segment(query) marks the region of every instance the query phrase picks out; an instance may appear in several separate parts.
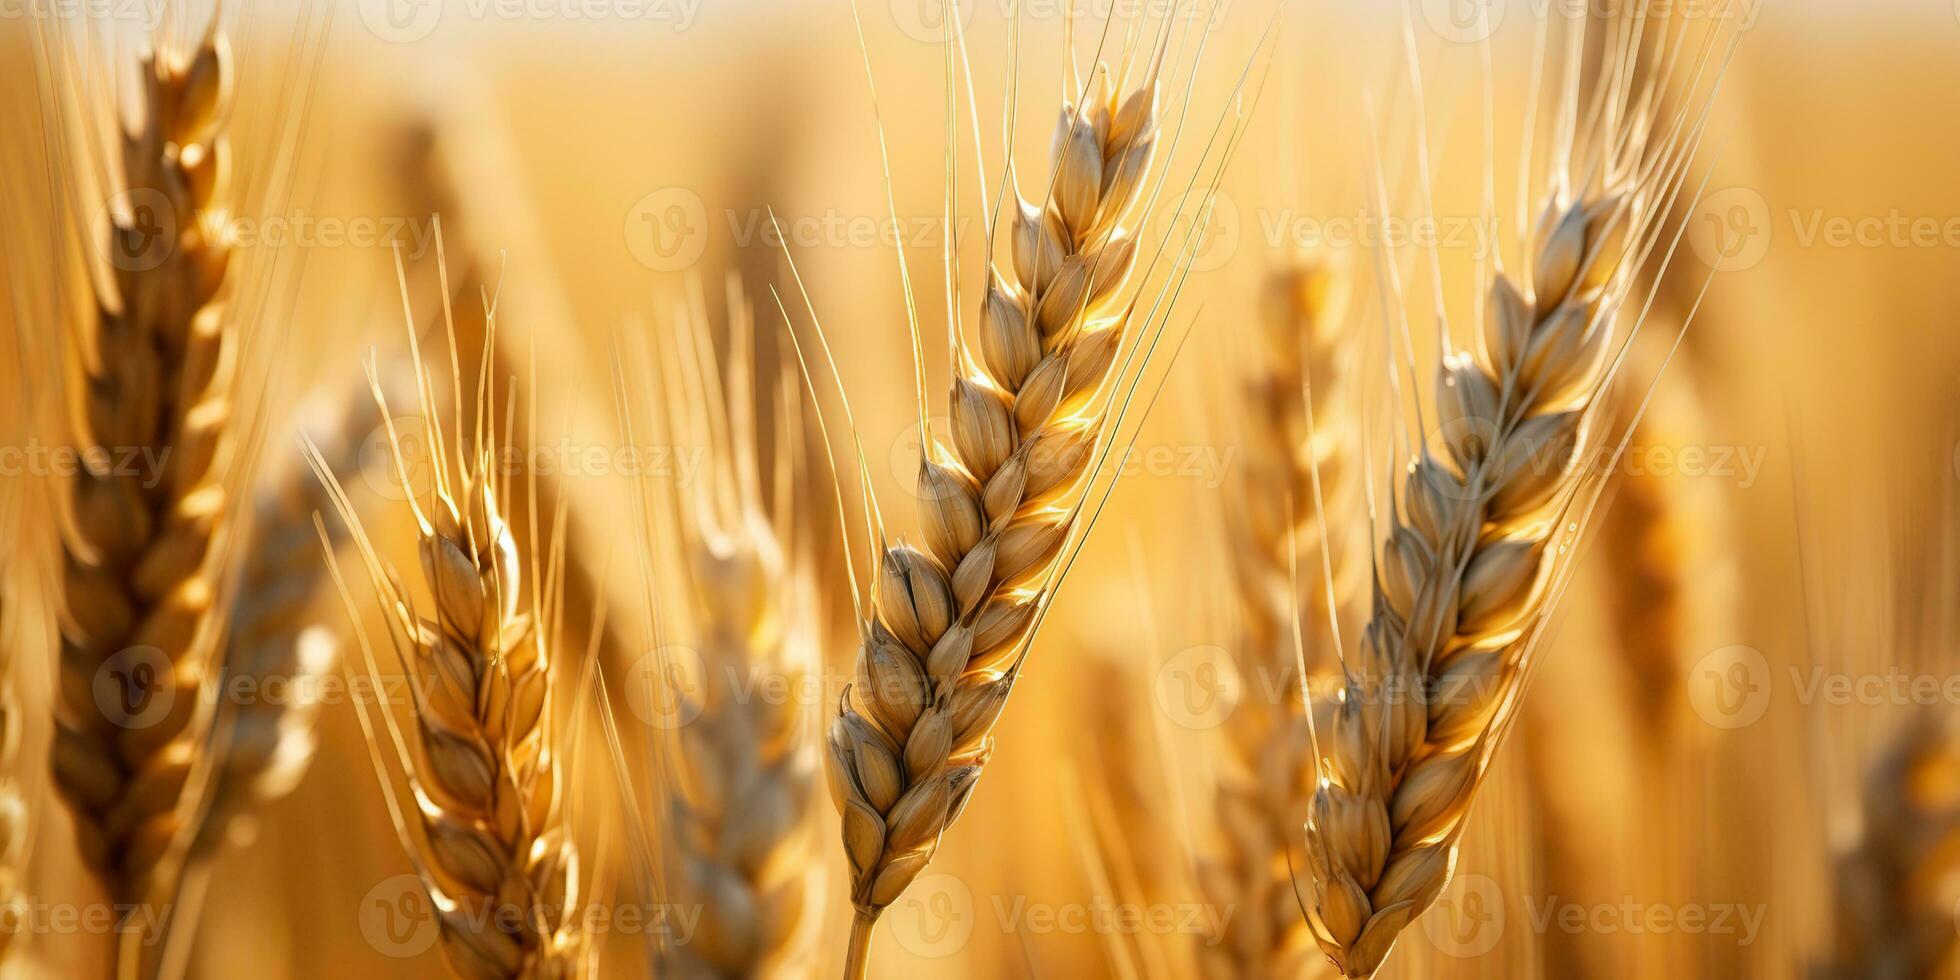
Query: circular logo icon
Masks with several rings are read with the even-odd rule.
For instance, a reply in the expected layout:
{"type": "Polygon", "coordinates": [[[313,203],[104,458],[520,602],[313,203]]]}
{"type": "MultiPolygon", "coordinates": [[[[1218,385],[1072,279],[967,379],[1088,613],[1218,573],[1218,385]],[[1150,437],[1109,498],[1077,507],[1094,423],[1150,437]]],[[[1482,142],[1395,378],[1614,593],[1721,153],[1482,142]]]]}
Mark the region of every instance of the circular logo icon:
{"type": "Polygon", "coordinates": [[[359,929],[371,948],[385,956],[393,958],[409,958],[421,955],[433,947],[439,938],[440,927],[433,901],[417,876],[412,874],[400,874],[384,880],[369,890],[362,898],[358,914],[359,929]]]}
{"type": "Polygon", "coordinates": [[[927,43],[938,43],[953,36],[951,17],[957,16],[962,30],[970,25],[979,0],[911,0],[889,0],[893,19],[900,31],[912,39],[927,43]]]}
{"type": "Polygon", "coordinates": [[[705,706],[707,679],[705,661],[695,649],[676,644],[667,644],[641,655],[627,679],[629,707],[642,722],[655,728],[669,730],[687,725],[700,716],[705,706]]]}
{"type": "Polygon", "coordinates": [[[962,880],[950,874],[932,873],[919,876],[885,915],[887,927],[900,946],[911,954],[924,958],[942,958],[954,955],[966,946],[976,926],[974,899],[971,891],[962,880]]]}
{"type": "Polygon", "coordinates": [[[666,187],[640,198],[627,213],[623,231],[627,247],[637,262],[654,271],[671,272],[688,268],[701,258],[708,244],[709,226],[705,204],[693,191],[679,187],[666,187]]]}
{"type": "Polygon", "coordinates": [[[398,502],[421,496],[431,484],[434,474],[434,449],[428,437],[428,430],[420,416],[402,415],[392,418],[392,440],[388,423],[377,424],[363,439],[357,451],[356,462],[362,484],[379,499],[398,502]]]}
{"type": "Polygon", "coordinates": [[[1159,211],[1151,220],[1159,222],[1158,239],[1163,257],[1182,270],[1193,273],[1209,272],[1221,267],[1236,254],[1242,231],[1242,224],[1236,204],[1224,191],[1195,188],[1181,195],[1175,207],[1159,211]]]}
{"type": "Polygon", "coordinates": [[[1445,40],[1456,43],[1473,43],[1480,42],[1492,36],[1503,19],[1506,11],[1504,0],[1421,0],[1419,7],[1423,20],[1432,32],[1445,40]]]}
{"type": "Polygon", "coordinates": [[[918,484],[922,461],[926,450],[924,427],[930,426],[932,432],[946,436],[951,432],[948,416],[936,415],[921,421],[915,421],[899,433],[893,441],[889,455],[890,472],[898,486],[915,498],[921,497],[924,491],[918,484]]]}
{"type": "Polygon", "coordinates": [[[97,215],[98,230],[104,235],[111,264],[118,270],[129,272],[147,272],[157,269],[174,254],[179,238],[176,212],[167,195],[153,188],[130,188],[122,191],[105,200],[97,215]]]}
{"type": "Polygon", "coordinates": [[[94,699],[104,718],[117,726],[129,729],[143,729],[158,724],[169,715],[176,697],[172,662],[161,649],[151,646],[134,646],[123,649],[107,659],[95,672],[93,683],[94,699]]]}
{"type": "Polygon", "coordinates": [[[1767,712],[1771,698],[1771,671],[1766,657],[1755,648],[1743,645],[1731,645],[1711,651],[1696,662],[1686,681],[1693,709],[1705,722],[1719,729],[1732,730],[1752,725],[1767,712]]]}
{"type": "Polygon", "coordinates": [[[1198,646],[1185,649],[1167,660],[1157,671],[1154,692],[1159,710],[1178,725],[1194,729],[1212,729],[1223,723],[1234,711],[1243,694],[1243,683],[1231,654],[1223,648],[1215,646],[1198,646]]]}
{"type": "Polygon", "coordinates": [[[1424,935],[1438,951],[1455,958],[1473,958],[1487,954],[1495,948],[1504,933],[1506,916],[1503,892],[1494,880],[1484,875],[1466,874],[1454,876],[1428,914],[1421,917],[1424,935]]]}
{"type": "Polygon", "coordinates": [[[1772,216],[1767,200],[1753,188],[1736,186],[1717,191],[1703,198],[1689,218],[1688,236],[1690,247],[1704,264],[1717,271],[1737,271],[1753,267],[1761,262],[1769,250],[1773,236],[1772,216]]]}
{"type": "Polygon", "coordinates": [[[413,43],[428,37],[438,26],[442,13],[442,0],[359,0],[358,8],[361,20],[371,34],[384,41],[397,44],[413,43]]]}

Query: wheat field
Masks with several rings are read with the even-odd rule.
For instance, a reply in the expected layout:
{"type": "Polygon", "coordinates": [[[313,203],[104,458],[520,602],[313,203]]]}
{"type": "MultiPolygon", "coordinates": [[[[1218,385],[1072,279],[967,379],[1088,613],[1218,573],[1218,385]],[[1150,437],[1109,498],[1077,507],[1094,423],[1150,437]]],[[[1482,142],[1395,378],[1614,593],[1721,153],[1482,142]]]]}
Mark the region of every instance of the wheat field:
{"type": "Polygon", "coordinates": [[[0,0],[0,336],[0,969],[0,977],[559,978],[563,977],[1960,978],[1960,330],[1960,135],[1960,6],[1926,0],[517,0],[0,0]]]}

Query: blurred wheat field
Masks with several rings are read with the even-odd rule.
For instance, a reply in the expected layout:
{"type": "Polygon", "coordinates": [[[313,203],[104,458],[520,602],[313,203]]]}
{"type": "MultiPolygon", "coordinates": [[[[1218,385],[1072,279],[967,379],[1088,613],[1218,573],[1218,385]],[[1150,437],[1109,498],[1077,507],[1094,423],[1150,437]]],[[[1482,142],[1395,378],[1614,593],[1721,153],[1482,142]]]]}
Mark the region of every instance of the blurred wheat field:
{"type": "MultiPolygon", "coordinates": [[[[863,976],[1341,976],[1482,977],[1939,977],[1960,975],[1960,486],[1960,337],[1948,323],[1960,250],[1960,144],[1944,124],[1960,86],[1960,12],[1943,3],[1210,3],[324,0],[222,4],[223,124],[195,126],[201,87],[145,92],[150,44],[199,51],[212,3],[70,5],[24,0],[0,22],[6,131],[4,457],[0,840],[1,972],[17,977],[863,976]],[[1653,28],[1622,54],[1633,93],[1676,22],[1716,38],[1705,76],[1659,80],[1656,143],[1697,140],[1676,200],[1652,199],[1654,255],[1605,291],[1627,355],[1584,444],[1607,460],[1595,510],[1537,516],[1527,662],[1468,791],[1448,792],[1449,828],[1400,840],[1409,770],[1462,749],[1440,744],[1387,774],[1381,850],[1453,853],[1377,971],[1342,937],[1332,871],[1377,862],[1370,841],[1325,843],[1356,780],[1341,753],[1394,741],[1371,704],[1370,622],[1402,623],[1390,532],[1415,518],[1404,481],[1437,422],[1440,336],[1483,357],[1492,276],[1544,287],[1539,235],[1567,37],[1576,92],[1614,84],[1612,27],[1645,10],[1653,28]],[[1060,141],[1096,50],[1132,88],[1164,48],[1145,192],[1117,214],[1065,200],[1119,180],[1123,141],[1060,141]],[[1128,235],[1137,266],[1058,329],[985,306],[991,282],[1017,303],[1057,291],[1055,270],[1016,254],[1015,195],[1091,269],[1128,235]],[[131,159],[174,173],[162,210],[227,192],[234,208],[181,210],[176,247],[230,247],[228,266],[120,265],[112,250],[149,226],[131,159]],[[1036,361],[1114,328],[1135,356],[1080,371],[1099,398],[1027,408],[1040,389],[996,347],[1019,321],[1036,361]],[[1087,429],[1110,454],[1027,464],[1083,500],[1079,513],[998,475],[987,437],[1021,448],[1042,428],[1087,429]],[[947,659],[943,649],[988,608],[1052,600],[1011,660],[947,659]],[[904,801],[847,806],[886,776],[907,792],[980,766],[922,843],[901,845],[904,801]],[[116,445],[117,413],[142,423],[134,473],[79,473],[60,452],[116,445]],[[1008,573],[1000,528],[1065,519],[1068,544],[1008,573]],[[149,756],[157,724],[124,697],[161,691],[196,702],[182,735],[149,756]],[[443,919],[444,898],[481,892],[525,912],[522,923],[443,919]],[[75,726],[108,733],[88,780],[50,762],[75,726]],[[947,394],[959,377],[1010,407],[1002,436],[947,394]],[[212,431],[219,505],[179,482],[212,431]],[[496,443],[486,488],[434,453],[433,423],[453,458],[496,443]],[[970,495],[987,521],[951,546],[933,524],[970,495]],[[1276,313],[1275,285],[1306,268],[1329,290],[1276,313]],[[912,726],[960,695],[959,731],[937,745],[912,726]],[[147,516],[113,529],[87,490],[98,484],[147,516]],[[237,685],[248,640],[294,659],[237,685]],[[959,474],[954,497],[920,489],[924,452],[959,474]],[[279,746],[234,805],[219,776],[279,746]],[[96,636],[182,610],[195,631],[96,636]],[[195,135],[123,144],[144,112],[195,135]],[[461,527],[424,525],[444,473],[461,527]],[[930,862],[868,904],[892,858],[930,862]],[[118,599],[90,604],[77,581],[106,568],[118,599]],[[866,812],[887,850],[858,865],[866,812]],[[140,555],[85,546],[127,532],[140,555]],[[228,141],[221,177],[197,155],[228,141]],[[872,734],[837,734],[841,707],[872,734]]],[[[1479,508],[1465,556],[1520,532],[1479,508]]],[[[1114,84],[1099,132],[1136,136],[1114,84]]],[[[1466,632],[1438,661],[1494,643],[1466,632]]]]}

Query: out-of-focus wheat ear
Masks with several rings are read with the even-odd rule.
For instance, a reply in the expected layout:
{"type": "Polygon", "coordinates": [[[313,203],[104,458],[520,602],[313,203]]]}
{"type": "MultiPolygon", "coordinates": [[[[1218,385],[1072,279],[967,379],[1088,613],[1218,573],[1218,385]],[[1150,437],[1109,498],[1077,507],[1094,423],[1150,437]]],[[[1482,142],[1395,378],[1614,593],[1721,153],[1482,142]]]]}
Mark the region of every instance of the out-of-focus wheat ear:
{"type": "MultiPolygon", "coordinates": [[[[375,549],[352,504],[317,447],[307,446],[307,456],[347,525],[388,623],[386,635],[411,699],[406,706],[355,702],[397,832],[438,913],[443,954],[453,974],[471,980],[577,976],[585,963],[578,851],[564,817],[558,735],[552,703],[558,667],[548,642],[557,636],[546,612],[557,607],[539,593],[538,557],[521,553],[502,505],[495,405],[487,392],[447,427],[411,322],[408,337],[417,368],[417,392],[432,485],[424,498],[412,495],[406,500],[418,527],[421,572],[433,604],[425,612],[375,549]],[[396,780],[406,783],[412,806],[397,798],[396,780]]],[[[401,486],[412,486],[409,456],[415,446],[396,428],[371,363],[368,371],[401,486]]],[[[381,671],[322,524],[318,529],[336,582],[355,619],[367,679],[383,691],[381,671]]]]}
{"type": "Polygon", "coordinates": [[[1942,976],[1960,960],[1960,933],[1956,935],[1952,897],[1960,872],[1960,744],[1951,719],[1921,715],[1913,719],[1866,772],[1860,803],[1862,829],[1855,844],[1836,860],[1833,939],[1831,955],[1812,969],[1815,980],[1857,980],[1861,978],[1942,976]]]}
{"type": "MultiPolygon", "coordinates": [[[[1343,395],[1342,377],[1349,368],[1352,326],[1345,321],[1342,274],[1323,258],[1289,264],[1268,276],[1258,345],[1243,387],[1241,481],[1234,506],[1225,511],[1237,614],[1236,664],[1245,696],[1225,721],[1222,743],[1224,762],[1216,794],[1216,843],[1204,853],[1201,865],[1207,896],[1217,907],[1235,907],[1222,936],[1204,950],[1214,975],[1252,977],[1291,974],[1316,957],[1316,947],[1299,911],[1293,870],[1317,775],[1311,721],[1300,670],[1304,659],[1310,682],[1331,676],[1338,662],[1334,649],[1343,605],[1350,600],[1361,563],[1339,553],[1327,538],[1341,531],[1356,489],[1349,478],[1357,427],[1343,395]]],[[[1363,536],[1350,533],[1338,540],[1359,543],[1363,536]]]]}
{"type": "Polygon", "coordinates": [[[87,458],[124,460],[141,451],[155,466],[93,465],[67,478],[64,505],[60,676],[52,757],[55,787],[69,807],[84,860],[117,901],[142,901],[181,828],[178,804],[200,755],[199,706],[221,624],[216,541],[227,532],[232,504],[227,475],[239,442],[232,383],[238,355],[227,282],[232,250],[223,236],[207,236],[205,219],[230,205],[228,113],[232,83],[231,48],[215,24],[188,52],[163,47],[147,55],[141,70],[141,119],[121,137],[122,176],[143,202],[133,213],[112,215],[107,247],[120,257],[153,255],[157,208],[178,234],[157,263],[123,261],[96,285],[95,314],[78,342],[80,375],[68,421],[73,446],[87,458]],[[121,689],[106,707],[96,695],[105,680],[121,689]]]}
{"type": "MultiPolygon", "coordinates": [[[[1681,186],[1706,113],[1700,94],[1666,116],[1652,97],[1677,45],[1687,45],[1695,77],[1720,49],[1715,34],[1664,46],[1652,60],[1640,56],[1646,7],[1616,16],[1601,49],[1614,68],[1581,107],[1570,62],[1543,206],[1525,241],[1522,277],[1498,270],[1490,282],[1474,349],[1456,349],[1440,315],[1436,327],[1443,345],[1432,408],[1414,435],[1419,452],[1403,460],[1379,547],[1370,622],[1343,665],[1346,689],[1329,725],[1315,732],[1322,766],[1305,834],[1313,885],[1307,917],[1322,951],[1348,977],[1372,977],[1403,930],[1433,904],[1449,880],[1470,805],[1522,697],[1540,630],[1569,579],[1572,553],[1601,486],[1588,458],[1624,351],[1614,329],[1636,275],[1665,229],[1658,219],[1681,186]]],[[[1574,32],[1566,56],[1575,63],[1584,35],[1574,32]]]]}
{"type": "MultiPolygon", "coordinates": [[[[333,512],[333,502],[324,485],[308,471],[305,461],[296,451],[269,475],[255,495],[253,516],[222,667],[228,690],[243,691],[238,700],[226,699],[213,725],[214,771],[194,851],[207,856],[228,838],[243,846],[256,835],[255,811],[295,790],[318,750],[316,723],[324,687],[337,668],[341,642],[336,630],[307,616],[327,580],[312,515],[333,512]]],[[[363,385],[334,404],[316,398],[302,407],[297,423],[345,488],[358,472],[363,442],[380,428],[376,402],[363,385]]],[[[340,522],[331,523],[337,539],[343,537],[340,522]]]]}
{"type": "MultiPolygon", "coordinates": [[[[673,529],[664,539],[651,526],[643,547],[680,572],[679,602],[661,604],[676,618],[663,633],[699,656],[700,684],[673,693],[683,700],[666,770],[673,775],[658,845],[669,849],[664,902],[702,911],[690,938],[663,948],[659,974],[690,979],[805,974],[812,968],[824,875],[811,867],[817,763],[812,707],[800,696],[816,667],[821,628],[814,615],[811,549],[796,535],[799,478],[777,472],[774,507],[763,496],[762,466],[791,466],[803,453],[793,438],[779,440],[775,456],[764,459],[755,422],[754,315],[738,283],[731,278],[728,293],[730,362],[724,367],[716,355],[698,282],[691,283],[693,301],[671,330],[675,339],[658,352],[659,375],[640,387],[666,394],[653,427],[672,445],[706,453],[695,484],[642,490],[679,505],[656,527],[673,529]]],[[[799,389],[783,385],[781,434],[800,424],[799,389]]]]}

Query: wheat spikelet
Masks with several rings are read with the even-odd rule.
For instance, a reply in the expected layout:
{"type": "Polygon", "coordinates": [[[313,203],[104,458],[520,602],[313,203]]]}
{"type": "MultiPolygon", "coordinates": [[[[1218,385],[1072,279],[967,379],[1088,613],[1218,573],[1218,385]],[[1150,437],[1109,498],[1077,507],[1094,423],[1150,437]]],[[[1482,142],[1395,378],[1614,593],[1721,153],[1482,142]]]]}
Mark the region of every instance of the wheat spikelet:
{"type": "MultiPolygon", "coordinates": [[[[665,901],[702,911],[690,940],[664,949],[659,975],[686,978],[804,976],[812,967],[823,875],[811,854],[817,766],[814,714],[804,695],[820,640],[807,542],[800,533],[791,469],[802,450],[789,438],[778,441],[775,513],[765,503],[752,392],[754,317],[732,280],[729,295],[732,372],[725,400],[701,303],[680,332],[680,356],[662,359],[676,445],[706,447],[710,455],[704,480],[680,488],[679,565],[688,575],[684,605],[692,631],[690,645],[700,655],[701,685],[675,693],[686,699],[671,768],[676,785],[662,837],[672,850],[665,901]]],[[[781,387],[783,432],[794,431],[798,389],[781,387]]],[[[660,541],[648,541],[650,551],[662,553],[660,541]]]]}
{"type": "Polygon", "coordinates": [[[1257,366],[1245,382],[1244,482],[1238,505],[1227,512],[1236,593],[1241,601],[1238,667],[1245,696],[1227,718],[1225,745],[1231,766],[1217,790],[1217,821],[1222,832],[1221,849],[1207,859],[1202,873],[1212,902],[1237,909],[1209,956],[1213,975],[1253,977],[1296,973],[1315,947],[1300,915],[1289,852],[1307,815],[1316,775],[1311,722],[1304,707],[1295,626],[1310,651],[1330,641],[1337,611],[1329,609],[1327,595],[1341,592],[1339,573],[1346,564],[1327,556],[1337,578],[1333,586],[1323,583],[1323,507],[1340,512],[1343,486],[1336,467],[1351,429],[1335,391],[1345,361],[1338,278],[1325,262],[1305,262],[1280,270],[1269,278],[1257,366]]]}
{"type": "Polygon", "coordinates": [[[1080,107],[1066,102],[1057,122],[1053,186],[1035,202],[1011,201],[1011,264],[992,264],[975,345],[956,335],[948,439],[929,433],[917,483],[924,548],[879,539],[870,614],[862,623],[856,676],[829,734],[831,794],[841,811],[855,917],[846,973],[862,975],[873,922],[928,864],[944,831],[958,818],[992,749],[989,734],[1015,679],[1020,654],[1081,508],[1068,502],[1085,485],[1097,447],[1113,431],[1111,410],[1097,404],[1126,337],[1136,300],[1124,288],[1136,259],[1135,230],[1123,224],[1140,200],[1157,141],[1161,41],[1148,69],[1127,93],[1099,66],[1093,90],[1080,107]]]}
{"type": "MultiPolygon", "coordinates": [[[[226,115],[231,83],[230,50],[215,25],[187,56],[159,50],[144,63],[143,120],[122,142],[127,183],[166,205],[178,235],[160,264],[118,263],[112,295],[99,295],[91,332],[84,340],[83,384],[72,422],[76,449],[115,460],[133,449],[153,452],[163,468],[105,466],[76,474],[67,483],[60,683],[52,761],[56,786],[72,813],[84,860],[119,900],[139,899],[179,829],[174,810],[196,756],[195,708],[206,673],[216,589],[210,558],[229,503],[223,476],[231,452],[232,406],[227,396],[233,335],[223,294],[231,251],[222,239],[205,237],[199,217],[222,207],[228,197],[226,115]],[[97,702],[104,678],[122,684],[120,709],[97,702]]],[[[109,246],[127,257],[145,254],[141,213],[116,217],[109,246]]]]}
{"type": "MultiPolygon", "coordinates": [[[[473,428],[458,419],[454,429],[474,433],[470,447],[447,444],[426,368],[417,376],[425,446],[433,447],[429,499],[408,498],[417,525],[423,581],[432,597],[433,619],[419,614],[408,590],[382,562],[318,449],[308,445],[308,457],[349,527],[388,619],[388,641],[409,684],[413,745],[386,704],[378,709],[414,802],[414,834],[394,794],[381,736],[374,729],[365,700],[356,701],[401,840],[437,910],[445,957],[455,975],[474,980],[581,976],[586,949],[578,918],[578,851],[564,822],[551,690],[555,669],[549,645],[556,637],[538,566],[520,554],[497,484],[499,450],[488,420],[497,417],[487,397],[477,403],[473,428]]],[[[406,447],[370,365],[370,380],[387,432],[401,486],[412,486],[406,447]]],[[[380,690],[378,664],[363,642],[368,672],[380,690]]]]}
{"type": "Polygon", "coordinates": [[[1654,221],[1698,136],[1671,131],[1652,141],[1656,121],[1652,86],[1664,63],[1638,84],[1633,70],[1642,21],[1619,20],[1605,47],[1619,68],[1596,94],[1583,122],[1574,114],[1525,252],[1527,279],[1495,272],[1475,352],[1455,350],[1444,335],[1434,401],[1437,429],[1404,471],[1380,547],[1370,621],[1354,654],[1346,658],[1343,699],[1318,741],[1324,758],[1307,828],[1306,850],[1314,881],[1308,917],[1322,951],[1349,977],[1372,977],[1404,928],[1433,903],[1453,872],[1457,844],[1472,800],[1520,699],[1537,631],[1562,585],[1569,542],[1598,488],[1585,466],[1594,411],[1609,387],[1616,318],[1655,233],[1654,221]]]}
{"type": "Polygon", "coordinates": [[[1960,879],[1960,741],[1941,722],[1920,716],[1899,735],[1866,774],[1861,801],[1863,831],[1856,845],[1839,859],[1835,872],[1835,948],[1831,960],[1812,971],[1817,980],[1884,980],[1947,975],[1960,961],[1954,918],[1954,895],[1960,879]]]}

